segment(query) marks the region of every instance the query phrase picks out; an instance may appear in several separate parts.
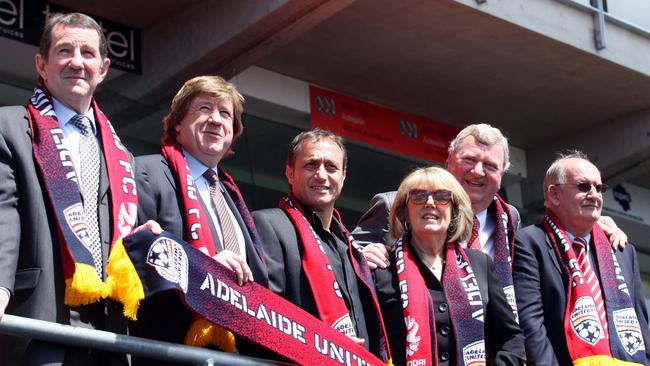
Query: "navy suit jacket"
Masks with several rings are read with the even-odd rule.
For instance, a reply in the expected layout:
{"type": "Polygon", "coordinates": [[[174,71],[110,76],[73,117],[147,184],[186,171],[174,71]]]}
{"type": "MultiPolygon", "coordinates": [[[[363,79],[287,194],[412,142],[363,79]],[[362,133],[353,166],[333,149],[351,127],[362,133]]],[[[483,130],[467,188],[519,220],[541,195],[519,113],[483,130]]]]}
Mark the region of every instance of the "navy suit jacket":
{"type": "MultiPolygon", "coordinates": [[[[566,297],[568,282],[568,277],[562,274],[561,264],[540,224],[529,226],[517,232],[515,246],[513,277],[519,313],[520,324],[526,337],[527,365],[572,365],[566,344],[564,328],[564,317],[567,301],[566,297]]],[[[646,347],[646,365],[650,354],[650,332],[648,328],[648,318],[635,248],[628,243],[624,250],[615,252],[617,259],[622,269],[641,328],[646,347]]],[[[616,336],[610,328],[610,336],[616,336]]]]}

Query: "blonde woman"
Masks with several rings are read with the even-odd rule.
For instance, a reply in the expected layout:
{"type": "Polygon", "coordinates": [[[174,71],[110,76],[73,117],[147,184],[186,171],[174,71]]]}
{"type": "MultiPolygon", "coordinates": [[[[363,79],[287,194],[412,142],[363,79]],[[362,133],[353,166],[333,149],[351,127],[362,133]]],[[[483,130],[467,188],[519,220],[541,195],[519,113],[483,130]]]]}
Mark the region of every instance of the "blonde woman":
{"type": "Polygon", "coordinates": [[[492,260],[483,252],[463,249],[460,243],[470,238],[472,227],[472,212],[469,198],[457,180],[446,170],[436,167],[416,169],[403,180],[397,192],[390,214],[391,235],[398,239],[390,257],[390,264],[387,269],[378,269],[375,273],[379,301],[385,321],[391,350],[396,365],[510,365],[524,365],[524,337],[506,300],[502,287],[496,278],[492,260]]]}

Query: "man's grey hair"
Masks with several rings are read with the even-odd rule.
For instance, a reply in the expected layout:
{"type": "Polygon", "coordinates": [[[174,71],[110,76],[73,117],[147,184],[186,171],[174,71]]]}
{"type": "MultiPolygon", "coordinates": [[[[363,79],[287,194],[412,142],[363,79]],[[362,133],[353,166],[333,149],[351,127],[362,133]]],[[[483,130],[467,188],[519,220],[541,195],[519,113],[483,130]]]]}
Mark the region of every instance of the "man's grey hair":
{"type": "Polygon", "coordinates": [[[549,185],[554,184],[566,184],[566,173],[563,167],[562,162],[569,159],[580,159],[585,160],[593,164],[587,155],[583,152],[575,149],[566,150],[559,153],[555,161],[551,164],[546,173],[544,181],[544,193],[547,190],[549,185]]]}
{"type": "Polygon", "coordinates": [[[504,152],[503,161],[504,161],[503,172],[507,171],[510,166],[508,140],[499,129],[487,124],[483,123],[481,124],[473,124],[466,127],[458,133],[458,134],[450,144],[448,149],[449,153],[455,153],[460,149],[465,138],[473,136],[479,143],[490,146],[497,144],[501,144],[504,152]]]}

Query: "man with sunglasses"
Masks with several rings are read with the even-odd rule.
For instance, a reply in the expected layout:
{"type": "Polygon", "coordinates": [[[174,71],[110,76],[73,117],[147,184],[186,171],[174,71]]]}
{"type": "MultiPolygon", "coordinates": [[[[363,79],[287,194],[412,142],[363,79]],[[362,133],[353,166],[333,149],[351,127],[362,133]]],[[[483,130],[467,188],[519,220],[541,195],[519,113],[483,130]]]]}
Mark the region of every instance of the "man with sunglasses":
{"type": "Polygon", "coordinates": [[[513,273],[520,323],[526,337],[526,352],[529,365],[568,365],[599,360],[600,364],[613,364],[619,360],[632,364],[648,364],[650,333],[648,329],[647,312],[634,245],[626,245],[623,250],[613,251],[610,242],[598,223],[602,211],[603,193],[608,187],[601,182],[600,172],[582,153],[575,151],[556,160],[547,171],[544,182],[544,202],[547,212],[541,223],[523,228],[516,235],[513,273]]]}

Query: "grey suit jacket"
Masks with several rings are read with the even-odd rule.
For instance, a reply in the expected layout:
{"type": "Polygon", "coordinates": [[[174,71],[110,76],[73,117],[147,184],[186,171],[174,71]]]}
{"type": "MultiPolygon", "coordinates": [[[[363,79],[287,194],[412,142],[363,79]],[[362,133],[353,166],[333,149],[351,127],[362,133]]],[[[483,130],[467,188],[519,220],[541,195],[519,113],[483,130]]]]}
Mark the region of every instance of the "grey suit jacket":
{"type": "MultiPolygon", "coordinates": [[[[352,233],[355,239],[360,245],[365,246],[371,243],[382,243],[390,246],[397,240],[389,235],[389,219],[390,209],[396,195],[396,191],[377,193],[371,200],[369,205],[369,209],[363,214],[352,233]]],[[[516,224],[515,227],[517,230],[520,226],[520,216],[517,209],[513,206],[509,205],[511,211],[516,224]]],[[[492,204],[489,209],[495,207],[492,204]]]]}
{"type": "MultiPolygon", "coordinates": [[[[545,233],[540,225],[531,225],[519,231],[516,236],[513,277],[519,312],[520,325],[526,337],[527,365],[570,365],[571,361],[566,344],[564,328],[564,315],[566,306],[567,276],[563,275],[559,261],[545,233]]],[[[635,249],[633,245],[627,244],[624,250],[616,252],[616,257],[622,269],[641,328],[646,347],[646,365],[650,362],[650,332],[648,328],[648,318],[635,249]]],[[[616,336],[610,326],[610,337],[616,336]]]]}
{"type": "MultiPolygon", "coordinates": [[[[66,324],[70,324],[70,308],[63,304],[64,284],[56,220],[39,171],[34,162],[31,133],[24,106],[0,107],[0,286],[10,290],[12,294],[6,313],[14,315],[66,324]]],[[[63,360],[65,349],[46,345],[41,342],[31,342],[27,350],[29,340],[0,335],[0,365],[12,364],[21,359],[25,364],[37,357],[56,363],[63,360]],[[10,349],[17,351],[5,352],[10,349]]],[[[81,312],[81,322],[96,328],[122,333],[126,332],[126,321],[121,315],[121,308],[111,300],[94,305],[76,308],[81,312]],[[110,314],[107,320],[103,314],[106,310],[110,314]]],[[[102,156],[100,183],[99,220],[104,262],[108,259],[112,221],[106,167],[102,156]]],[[[126,357],[118,357],[117,364],[126,363],[126,357]]]]}

